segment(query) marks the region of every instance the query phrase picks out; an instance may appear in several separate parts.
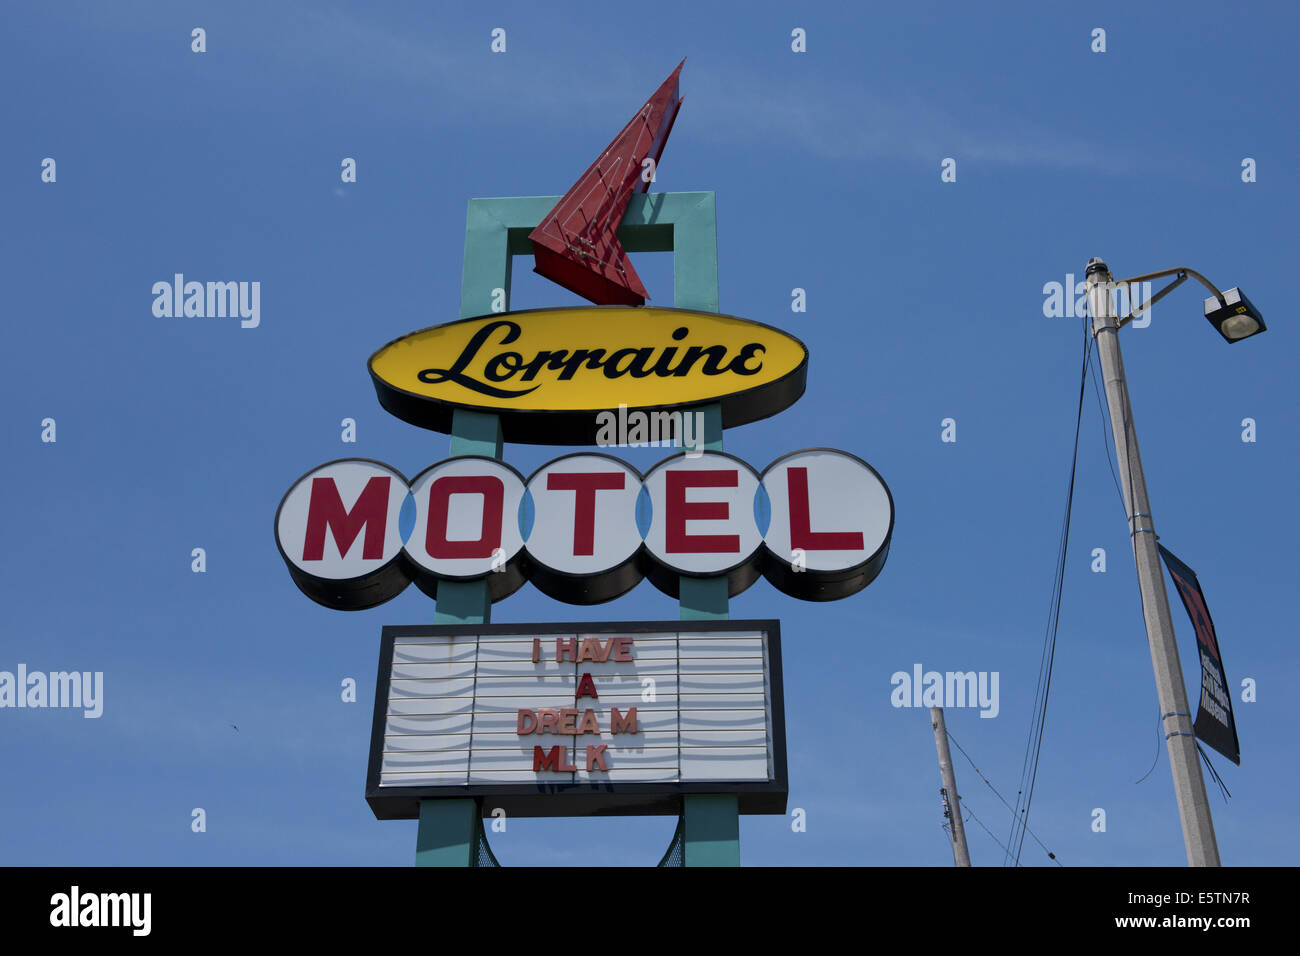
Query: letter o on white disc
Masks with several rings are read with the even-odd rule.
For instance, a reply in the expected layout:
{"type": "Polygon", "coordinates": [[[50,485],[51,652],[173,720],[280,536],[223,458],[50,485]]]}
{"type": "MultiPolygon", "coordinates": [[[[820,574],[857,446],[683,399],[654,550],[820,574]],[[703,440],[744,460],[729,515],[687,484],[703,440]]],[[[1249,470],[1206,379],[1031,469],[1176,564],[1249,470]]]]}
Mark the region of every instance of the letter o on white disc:
{"type": "Polygon", "coordinates": [[[525,580],[522,557],[523,541],[519,526],[520,507],[524,493],[524,479],[515,469],[496,459],[480,456],[461,456],[440,461],[417,475],[410,483],[415,505],[414,526],[403,550],[416,586],[435,599],[439,580],[463,581],[487,579],[490,600],[497,601],[518,589],[525,580]]]}
{"type": "Polygon", "coordinates": [[[276,543],[296,585],[312,600],[329,608],[353,611],[373,607],[398,595],[410,581],[401,556],[403,542],[400,529],[401,510],[409,492],[405,477],[390,467],[370,459],[341,459],[318,466],[296,480],[282,500],[275,516],[276,543]]]}
{"type": "Polygon", "coordinates": [[[763,573],[775,587],[794,597],[815,602],[844,598],[866,587],[885,566],[894,520],[892,495],[881,477],[870,465],[855,456],[831,449],[815,448],[793,452],[776,460],[763,471],[762,484],[770,514],[764,533],[763,573]]]}

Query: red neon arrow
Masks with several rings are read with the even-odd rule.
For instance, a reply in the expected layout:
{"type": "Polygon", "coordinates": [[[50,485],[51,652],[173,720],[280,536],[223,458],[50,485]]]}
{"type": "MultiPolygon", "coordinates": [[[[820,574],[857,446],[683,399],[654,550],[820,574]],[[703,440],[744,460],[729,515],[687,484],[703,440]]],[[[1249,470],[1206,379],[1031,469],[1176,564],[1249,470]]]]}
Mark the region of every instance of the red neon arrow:
{"type": "Polygon", "coordinates": [[[680,107],[679,78],[684,59],[595,161],[529,235],[535,251],[535,272],[596,304],[642,305],[649,296],[616,236],[633,193],[648,191],[650,170],[656,168],[680,107]],[[643,178],[643,161],[648,157],[654,161],[643,178]]]}

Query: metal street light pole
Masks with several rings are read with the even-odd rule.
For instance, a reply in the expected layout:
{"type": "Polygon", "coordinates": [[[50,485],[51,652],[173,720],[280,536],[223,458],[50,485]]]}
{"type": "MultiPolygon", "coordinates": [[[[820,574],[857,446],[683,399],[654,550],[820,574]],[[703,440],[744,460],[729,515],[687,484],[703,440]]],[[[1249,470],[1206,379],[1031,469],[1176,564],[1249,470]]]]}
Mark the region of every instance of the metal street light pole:
{"type": "Polygon", "coordinates": [[[1208,799],[1200,766],[1195,734],[1158,553],[1157,542],[1139,451],[1118,338],[1119,322],[1112,294],[1114,283],[1105,262],[1094,257],[1087,266],[1087,290],[1101,365],[1125,500],[1160,708],[1189,866],[1219,866],[1220,861],[1208,799]]]}

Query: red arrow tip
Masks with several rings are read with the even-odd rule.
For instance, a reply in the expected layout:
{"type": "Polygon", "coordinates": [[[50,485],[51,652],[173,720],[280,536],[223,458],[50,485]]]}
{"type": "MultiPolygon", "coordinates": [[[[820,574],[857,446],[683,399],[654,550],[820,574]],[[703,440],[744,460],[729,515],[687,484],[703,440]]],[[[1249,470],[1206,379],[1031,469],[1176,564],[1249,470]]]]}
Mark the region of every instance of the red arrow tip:
{"type": "Polygon", "coordinates": [[[528,236],[534,247],[536,272],[596,304],[641,305],[649,297],[616,235],[634,192],[647,192],[681,103],[678,81],[685,57],[588,169],[528,236]]]}

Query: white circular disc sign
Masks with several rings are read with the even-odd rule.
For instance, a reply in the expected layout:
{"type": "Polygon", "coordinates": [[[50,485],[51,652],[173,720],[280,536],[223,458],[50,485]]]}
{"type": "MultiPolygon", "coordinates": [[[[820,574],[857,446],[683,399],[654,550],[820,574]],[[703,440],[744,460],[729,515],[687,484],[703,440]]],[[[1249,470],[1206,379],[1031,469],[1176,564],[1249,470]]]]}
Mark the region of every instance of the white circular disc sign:
{"type": "Polygon", "coordinates": [[[548,595],[573,603],[600,603],[623,594],[642,579],[635,560],[643,542],[637,526],[636,506],[642,485],[640,474],[628,464],[607,455],[594,453],[565,456],[543,465],[528,480],[521,523],[532,564],[530,579],[548,595]]]}
{"type": "Polygon", "coordinates": [[[385,464],[367,459],[341,459],[317,467],[296,481],[280,504],[275,521],[277,543],[295,582],[314,601],[340,609],[360,609],[384,602],[399,593],[409,583],[399,561],[403,544],[399,527],[401,510],[409,492],[405,477],[385,464]]]}
{"type": "Polygon", "coordinates": [[[647,572],[657,587],[674,596],[678,595],[677,576],[728,576],[732,595],[740,592],[757,578],[757,562],[762,539],[755,517],[755,501],[759,486],[759,476],[742,460],[720,452],[704,452],[694,456],[679,454],[659,463],[645,476],[644,483],[651,511],[644,545],[659,571],[653,565],[647,572]]]}
{"type": "Polygon", "coordinates": [[[519,472],[498,460],[481,456],[462,456],[441,461],[417,475],[409,484],[415,501],[415,522],[404,551],[421,589],[436,595],[437,579],[466,580],[487,576],[494,600],[511,592],[524,582],[518,568],[523,542],[518,520],[525,486],[519,472]]]}
{"type": "Polygon", "coordinates": [[[782,591],[807,600],[829,600],[846,596],[868,585],[883,566],[892,532],[894,516],[892,497],[886,485],[870,465],[855,456],[831,449],[806,449],[779,458],[764,471],[761,480],[771,514],[763,536],[766,551],[765,574],[782,591]]]}

